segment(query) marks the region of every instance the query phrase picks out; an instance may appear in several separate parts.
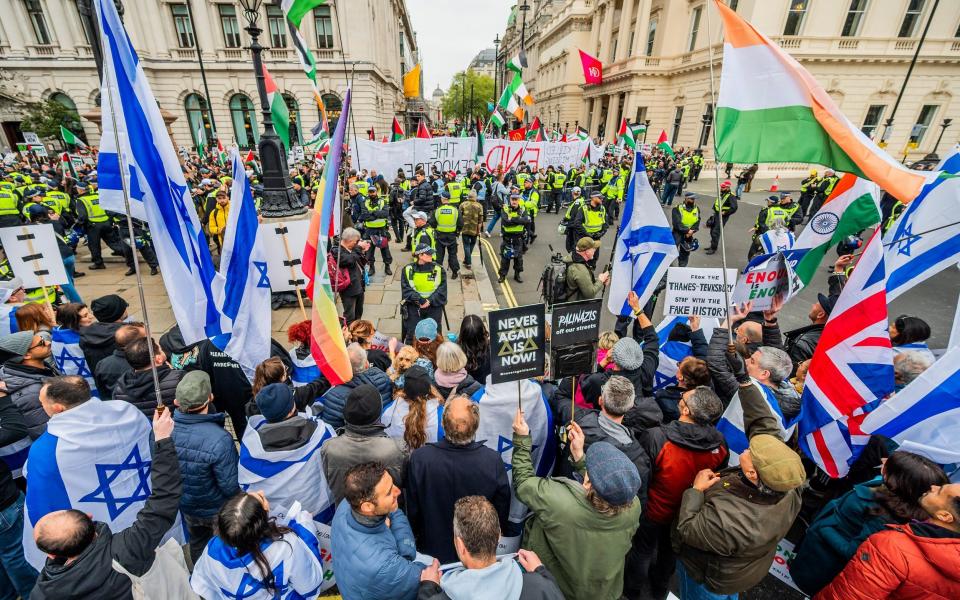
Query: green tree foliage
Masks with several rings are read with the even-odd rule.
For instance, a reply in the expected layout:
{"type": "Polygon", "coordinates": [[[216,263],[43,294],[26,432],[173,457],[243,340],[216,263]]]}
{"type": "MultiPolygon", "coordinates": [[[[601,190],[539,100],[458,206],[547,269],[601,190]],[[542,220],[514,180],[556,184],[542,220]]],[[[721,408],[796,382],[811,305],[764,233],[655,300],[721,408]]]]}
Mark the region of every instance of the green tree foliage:
{"type": "Polygon", "coordinates": [[[61,125],[83,138],[83,131],[80,121],[80,115],[75,111],[54,100],[47,100],[42,102],[31,104],[20,126],[22,131],[32,131],[42,138],[59,138],[61,125]]]}
{"type": "Polygon", "coordinates": [[[494,92],[494,80],[490,77],[471,70],[464,72],[456,73],[442,103],[443,112],[446,119],[451,120],[459,118],[462,122],[472,114],[473,118],[482,117],[486,120],[488,116],[487,103],[497,101],[493,98],[494,92]],[[473,90],[473,101],[471,105],[471,85],[473,90]],[[464,94],[460,96],[463,89],[464,94]]]}

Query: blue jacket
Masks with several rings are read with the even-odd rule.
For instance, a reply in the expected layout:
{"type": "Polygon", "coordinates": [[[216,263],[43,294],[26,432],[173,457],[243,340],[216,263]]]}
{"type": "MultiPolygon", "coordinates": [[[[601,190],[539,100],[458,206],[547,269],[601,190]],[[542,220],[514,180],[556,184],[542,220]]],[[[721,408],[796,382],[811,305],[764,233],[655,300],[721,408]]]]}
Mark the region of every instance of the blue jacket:
{"type": "Polygon", "coordinates": [[[362,384],[368,384],[374,386],[380,392],[382,407],[392,400],[393,390],[393,384],[387,375],[381,370],[375,367],[371,367],[355,375],[349,382],[335,386],[326,392],[320,399],[323,406],[322,419],[336,429],[344,427],[343,411],[348,395],[353,389],[362,384]]]}
{"type": "Polygon", "coordinates": [[[357,521],[348,502],[344,499],[338,506],[333,520],[331,536],[333,568],[336,575],[338,588],[344,598],[351,600],[377,600],[387,598],[395,600],[412,600],[417,597],[420,575],[425,566],[419,563],[412,562],[416,555],[415,540],[407,518],[399,508],[389,515],[390,528],[384,521],[371,527],[362,524],[357,521]]]}
{"type": "Polygon", "coordinates": [[[175,410],[173,416],[175,425],[172,436],[178,457],[182,479],[182,494],[180,502],[180,509],[184,515],[206,518],[215,516],[225,501],[240,491],[238,483],[238,456],[232,436],[224,429],[225,415],[221,413],[209,414],[188,414],[175,410]]]}

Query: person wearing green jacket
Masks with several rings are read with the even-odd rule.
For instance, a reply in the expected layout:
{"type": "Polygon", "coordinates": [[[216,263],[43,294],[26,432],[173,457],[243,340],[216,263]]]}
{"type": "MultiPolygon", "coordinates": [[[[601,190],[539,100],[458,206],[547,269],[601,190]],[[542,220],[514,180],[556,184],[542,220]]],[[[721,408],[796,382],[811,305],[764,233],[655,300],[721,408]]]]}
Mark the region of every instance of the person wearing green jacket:
{"type": "Polygon", "coordinates": [[[584,236],[578,240],[574,251],[563,258],[566,271],[567,296],[561,301],[568,302],[591,299],[602,293],[605,286],[609,283],[610,273],[606,270],[596,277],[590,264],[595,264],[594,256],[601,244],[599,240],[584,236]]]}
{"type": "Polygon", "coordinates": [[[512,462],[513,484],[517,499],[525,503],[532,513],[526,524],[521,546],[537,553],[548,570],[555,575],[557,583],[567,600],[618,600],[621,596],[623,587],[624,559],[639,523],[641,507],[637,494],[642,482],[636,467],[623,453],[608,442],[596,442],[584,453],[584,435],[577,423],[570,423],[568,432],[572,465],[583,477],[583,484],[567,478],[536,477],[531,457],[532,441],[522,410],[518,410],[513,425],[513,449],[512,462]]]}

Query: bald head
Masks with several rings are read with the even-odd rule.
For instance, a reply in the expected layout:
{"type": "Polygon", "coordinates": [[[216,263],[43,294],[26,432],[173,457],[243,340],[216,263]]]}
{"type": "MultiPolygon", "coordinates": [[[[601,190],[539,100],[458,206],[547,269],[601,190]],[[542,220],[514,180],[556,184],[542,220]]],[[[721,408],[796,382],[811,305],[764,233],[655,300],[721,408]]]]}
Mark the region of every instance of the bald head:
{"type": "Polygon", "coordinates": [[[114,334],[116,344],[121,349],[125,349],[129,344],[138,339],[146,337],[146,330],[144,324],[140,323],[133,323],[119,327],[114,334]]]}
{"type": "Polygon", "coordinates": [[[762,325],[756,321],[746,320],[741,322],[739,326],[735,329],[739,341],[744,344],[755,343],[760,343],[762,340],[762,325]]]}
{"type": "Polygon", "coordinates": [[[73,509],[51,512],[40,519],[34,529],[34,539],[38,548],[51,557],[67,559],[79,556],[92,542],[95,536],[95,526],[93,521],[86,513],[73,509]]]}
{"type": "Polygon", "coordinates": [[[479,409],[477,404],[465,396],[459,395],[448,401],[444,407],[442,422],[445,438],[453,444],[463,445],[473,442],[479,423],[479,409]]]}

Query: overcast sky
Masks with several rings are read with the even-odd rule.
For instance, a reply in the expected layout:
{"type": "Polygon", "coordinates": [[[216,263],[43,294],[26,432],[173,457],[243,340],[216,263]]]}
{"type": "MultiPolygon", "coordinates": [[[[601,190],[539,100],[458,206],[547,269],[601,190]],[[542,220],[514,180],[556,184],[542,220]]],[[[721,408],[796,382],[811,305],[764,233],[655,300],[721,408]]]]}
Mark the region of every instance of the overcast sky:
{"type": "Polygon", "coordinates": [[[446,92],[454,74],[466,68],[474,56],[483,48],[493,48],[493,39],[504,31],[511,7],[516,0],[406,0],[412,24],[416,33],[423,66],[424,95],[428,100],[438,84],[446,92]]]}

